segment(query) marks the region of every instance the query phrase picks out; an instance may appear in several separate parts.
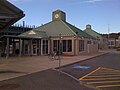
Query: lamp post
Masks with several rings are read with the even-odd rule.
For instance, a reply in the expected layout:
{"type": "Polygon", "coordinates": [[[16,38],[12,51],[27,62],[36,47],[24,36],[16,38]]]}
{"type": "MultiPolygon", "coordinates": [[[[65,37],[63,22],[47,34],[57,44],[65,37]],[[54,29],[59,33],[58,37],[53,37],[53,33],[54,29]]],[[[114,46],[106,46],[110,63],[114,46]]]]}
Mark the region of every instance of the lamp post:
{"type": "Polygon", "coordinates": [[[59,58],[58,56],[59,64],[59,75],[60,73],[61,60],[60,56],[62,53],[62,49],[61,51],[62,47],[62,39],[61,41],[62,38],[60,33],[59,36],[59,50],[58,54],[59,58]]]}

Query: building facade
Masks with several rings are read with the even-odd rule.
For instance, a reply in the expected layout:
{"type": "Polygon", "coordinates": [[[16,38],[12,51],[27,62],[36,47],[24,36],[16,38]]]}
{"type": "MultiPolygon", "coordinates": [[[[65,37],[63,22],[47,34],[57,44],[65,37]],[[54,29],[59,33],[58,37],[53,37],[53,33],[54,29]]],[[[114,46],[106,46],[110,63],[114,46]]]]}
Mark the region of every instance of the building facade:
{"type": "Polygon", "coordinates": [[[98,49],[108,49],[108,39],[104,37],[91,28],[91,25],[87,24],[89,25],[86,25],[86,29],[83,31],[97,39],[98,41],[98,49]]]}
{"type": "MultiPolygon", "coordinates": [[[[11,49],[12,54],[15,53],[16,50],[18,50],[18,52],[19,56],[24,55],[47,55],[54,51],[56,48],[56,51],[62,53],[62,55],[75,55],[86,54],[90,54],[98,52],[98,40],[93,37],[90,35],[84,32],[78,28],[71,24],[66,21],[66,15],[63,11],[59,10],[57,10],[52,13],[52,21],[49,22],[39,27],[35,28],[31,30],[21,34],[17,36],[13,36],[13,37],[8,35],[3,37],[6,38],[7,46],[8,47],[11,45],[11,47],[16,47],[18,48],[11,49]]],[[[11,55],[10,54],[10,49],[11,48],[7,48],[7,56],[11,55]]]]}
{"type": "MultiPolygon", "coordinates": [[[[88,54],[92,54],[98,52],[98,40],[94,37],[91,35],[90,35],[83,31],[71,24],[66,21],[66,13],[60,10],[57,10],[52,13],[52,21],[49,22],[36,28],[34,28],[25,32],[18,35],[8,34],[2,35],[0,38],[1,47],[0,50],[0,56],[6,56],[6,57],[18,55],[18,56],[27,55],[47,55],[55,51],[63,55],[77,55],[88,54]]],[[[14,6],[7,1],[5,0],[5,3],[4,0],[3,1],[3,5],[8,11],[5,13],[9,13],[7,14],[1,15],[6,21],[2,22],[2,21],[0,22],[2,26],[0,28],[2,30],[4,30],[10,25],[15,23],[18,20],[24,16],[23,12],[19,9],[14,6]],[[14,19],[13,18],[15,17],[16,18],[13,14],[13,16],[10,14],[13,13],[15,13],[17,17],[18,14],[18,18],[14,21],[14,19]],[[7,6],[4,5],[4,3],[8,4],[8,5],[11,9],[6,8],[7,6]],[[9,14],[11,15],[11,16],[5,16],[9,14]],[[14,12],[18,12],[21,14],[16,13],[14,12]],[[8,23],[7,22],[10,22],[8,26],[8,23]],[[13,20],[13,23],[12,21],[13,20]]],[[[15,32],[18,30],[15,26],[15,32]]],[[[3,9],[2,9],[3,11],[5,10],[3,9]]],[[[22,29],[25,30],[25,28],[22,29]]],[[[14,29],[9,29],[12,30],[14,29]]]]}
{"type": "Polygon", "coordinates": [[[108,39],[109,45],[108,43],[109,48],[119,48],[120,46],[120,31],[119,33],[115,33],[105,34],[101,34],[102,36],[108,38],[108,39]]]}

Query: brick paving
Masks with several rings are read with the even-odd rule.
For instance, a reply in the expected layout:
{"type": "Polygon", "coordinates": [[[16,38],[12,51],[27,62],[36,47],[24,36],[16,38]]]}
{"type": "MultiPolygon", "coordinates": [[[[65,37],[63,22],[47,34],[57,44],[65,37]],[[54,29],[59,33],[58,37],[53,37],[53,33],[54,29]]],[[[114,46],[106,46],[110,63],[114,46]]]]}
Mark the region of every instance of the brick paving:
{"type": "MultiPolygon", "coordinates": [[[[0,58],[0,81],[9,79],[17,77],[22,76],[33,73],[41,71],[52,68],[54,68],[58,67],[58,62],[60,61],[56,60],[52,61],[48,59],[48,56],[24,56],[20,57],[9,57],[8,59],[4,58],[0,58]]],[[[110,51],[100,51],[100,52],[93,55],[94,54],[90,55],[86,55],[74,56],[66,56],[62,57],[61,62],[61,66],[67,65],[73,63],[80,61],[86,60],[86,59],[101,55],[102,54],[104,54],[110,51]]]]}

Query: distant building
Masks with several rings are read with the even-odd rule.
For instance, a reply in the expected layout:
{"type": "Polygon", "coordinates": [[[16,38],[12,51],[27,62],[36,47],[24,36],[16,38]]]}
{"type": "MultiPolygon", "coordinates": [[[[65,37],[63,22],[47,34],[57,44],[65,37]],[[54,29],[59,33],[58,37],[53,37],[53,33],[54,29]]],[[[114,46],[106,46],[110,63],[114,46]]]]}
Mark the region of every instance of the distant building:
{"type": "Polygon", "coordinates": [[[104,37],[90,27],[92,26],[88,24],[87,26],[86,24],[86,29],[83,31],[97,39],[98,41],[98,48],[101,49],[108,49],[108,39],[104,37]]]}
{"type": "Polygon", "coordinates": [[[101,34],[102,36],[108,38],[109,43],[108,47],[109,45],[109,48],[116,48],[120,47],[120,33],[111,33],[109,34],[101,34]]]}

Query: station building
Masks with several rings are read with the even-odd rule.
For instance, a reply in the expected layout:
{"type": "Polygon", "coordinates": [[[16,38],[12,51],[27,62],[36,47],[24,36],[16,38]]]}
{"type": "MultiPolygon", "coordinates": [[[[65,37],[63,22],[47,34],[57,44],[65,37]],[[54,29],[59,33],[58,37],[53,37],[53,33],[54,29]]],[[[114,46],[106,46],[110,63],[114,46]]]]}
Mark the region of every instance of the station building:
{"type": "MultiPolygon", "coordinates": [[[[56,48],[56,51],[58,51],[63,55],[75,55],[90,54],[98,52],[98,40],[94,37],[90,35],[78,28],[71,24],[66,21],[66,13],[60,10],[57,10],[52,13],[52,21],[33,29],[25,32],[19,35],[5,35],[0,38],[2,44],[1,49],[1,56],[5,56],[4,55],[7,57],[12,56],[16,56],[16,55],[20,56],[27,55],[31,56],[32,55],[47,55],[54,51],[56,48]]],[[[13,24],[18,20],[24,16],[23,12],[19,9],[11,4],[9,6],[12,13],[14,12],[16,15],[12,17],[12,15],[6,18],[6,21],[11,22],[9,25],[13,24]],[[13,20],[13,22],[11,21],[9,20],[13,20]],[[16,16],[19,15],[18,17],[16,16]]],[[[6,23],[2,23],[1,26],[1,30],[5,30],[4,25],[8,25],[6,23]]],[[[5,15],[1,16],[5,18],[7,16],[5,15]]],[[[8,7],[7,10],[9,10],[8,7]]],[[[6,5],[5,8],[7,7],[6,5]]],[[[8,13],[10,12],[5,12],[8,13]]],[[[4,12],[4,9],[3,10],[4,12]]]]}
{"type": "Polygon", "coordinates": [[[15,55],[16,48],[18,51],[19,56],[26,55],[47,55],[52,52],[55,50],[53,49],[55,49],[60,52],[64,55],[78,55],[83,54],[96,53],[98,50],[98,43],[97,39],[81,30],[73,25],[67,22],[66,19],[66,15],[63,11],[59,10],[57,10],[52,13],[52,21],[49,22],[41,26],[26,32],[21,34],[17,36],[11,36],[7,35],[3,37],[5,39],[6,43],[6,51],[7,57],[11,54],[15,55]]]}

